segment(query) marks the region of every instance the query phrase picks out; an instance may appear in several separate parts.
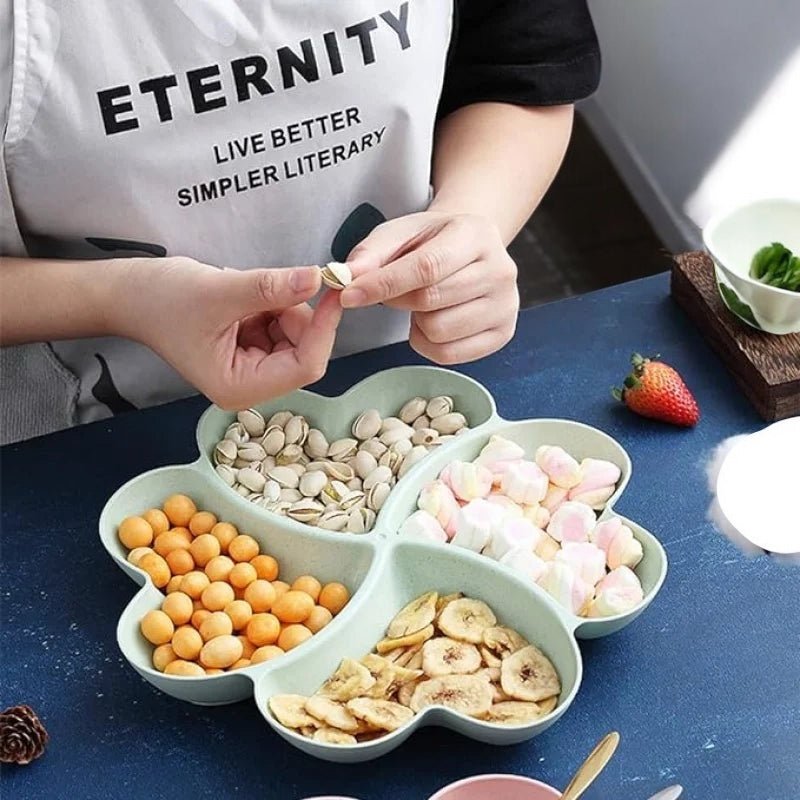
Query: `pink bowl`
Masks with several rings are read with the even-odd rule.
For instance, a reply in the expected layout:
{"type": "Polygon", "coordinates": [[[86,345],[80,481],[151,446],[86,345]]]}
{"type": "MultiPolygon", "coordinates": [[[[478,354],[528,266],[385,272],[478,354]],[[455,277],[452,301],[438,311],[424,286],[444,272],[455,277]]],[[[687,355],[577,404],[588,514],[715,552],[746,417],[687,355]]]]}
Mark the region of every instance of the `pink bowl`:
{"type": "Polygon", "coordinates": [[[458,781],[445,787],[432,796],[428,800],[485,800],[489,798],[493,800],[554,800],[561,797],[561,792],[539,781],[520,776],[501,774],[478,775],[458,781]]]}

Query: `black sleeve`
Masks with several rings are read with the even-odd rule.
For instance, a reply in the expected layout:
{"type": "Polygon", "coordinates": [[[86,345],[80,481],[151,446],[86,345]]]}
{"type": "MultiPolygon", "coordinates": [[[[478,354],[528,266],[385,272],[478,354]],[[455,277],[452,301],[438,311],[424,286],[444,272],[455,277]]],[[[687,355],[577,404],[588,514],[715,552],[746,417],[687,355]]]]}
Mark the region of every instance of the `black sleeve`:
{"type": "Polygon", "coordinates": [[[598,86],[600,74],[600,53],[594,26],[585,0],[454,0],[453,30],[439,111],[440,117],[461,106],[480,101],[495,101],[526,105],[547,105],[566,104],[590,96],[598,86]]]}

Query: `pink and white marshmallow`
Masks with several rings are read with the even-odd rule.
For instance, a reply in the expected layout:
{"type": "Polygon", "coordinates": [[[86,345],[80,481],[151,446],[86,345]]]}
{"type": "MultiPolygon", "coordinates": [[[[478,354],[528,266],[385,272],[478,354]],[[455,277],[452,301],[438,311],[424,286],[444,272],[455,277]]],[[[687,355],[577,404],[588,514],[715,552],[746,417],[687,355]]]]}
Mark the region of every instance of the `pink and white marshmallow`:
{"type": "Polygon", "coordinates": [[[589,606],[588,617],[606,617],[624,613],[634,608],[642,602],[644,597],[642,586],[636,574],[628,567],[622,566],[611,571],[596,587],[596,596],[589,606]]]}
{"type": "Polygon", "coordinates": [[[615,490],[621,475],[620,469],[613,463],[605,460],[586,458],[580,463],[581,475],[581,482],[569,490],[568,499],[585,503],[598,511],[602,509],[615,490]]]}
{"type": "Polygon", "coordinates": [[[532,522],[537,527],[543,530],[547,528],[550,520],[550,512],[540,504],[535,505],[528,505],[523,507],[523,516],[532,522]]]}
{"type": "Polygon", "coordinates": [[[557,486],[551,483],[548,488],[546,495],[541,502],[541,506],[546,509],[551,514],[564,502],[568,499],[568,489],[557,486]]]}
{"type": "Polygon", "coordinates": [[[591,533],[589,538],[597,547],[604,551],[609,569],[613,570],[621,566],[625,566],[631,569],[635,568],[643,558],[643,551],[641,543],[634,536],[632,530],[617,517],[612,517],[597,524],[591,533]]]}
{"type": "Polygon", "coordinates": [[[426,511],[422,510],[418,510],[412,514],[404,521],[399,530],[399,535],[407,539],[422,541],[429,541],[446,543],[448,538],[444,530],[434,517],[426,511]]]}
{"type": "Polygon", "coordinates": [[[515,502],[526,505],[536,505],[545,497],[549,483],[547,475],[532,461],[521,461],[509,465],[502,477],[500,487],[503,492],[515,502]]]}
{"type": "Polygon", "coordinates": [[[606,553],[595,545],[589,542],[572,543],[568,542],[563,547],[555,556],[554,560],[565,563],[587,583],[594,586],[606,575],[606,553]]]}
{"type": "Polygon", "coordinates": [[[583,614],[589,606],[594,597],[594,587],[588,584],[565,563],[558,561],[551,561],[546,564],[545,568],[537,581],[538,585],[554,598],[563,606],[575,614],[583,614]]]}
{"type": "Polygon", "coordinates": [[[468,502],[478,498],[485,498],[492,489],[493,481],[493,475],[487,468],[473,462],[453,461],[442,470],[439,477],[451,490],[457,499],[468,502]]]}
{"type": "Polygon", "coordinates": [[[450,543],[479,553],[489,544],[496,530],[500,529],[505,518],[505,514],[500,507],[485,500],[478,498],[463,506],[459,515],[455,533],[450,543]]]}
{"type": "Polygon", "coordinates": [[[560,488],[569,489],[579,484],[582,478],[581,468],[577,461],[562,448],[558,446],[542,445],[537,450],[535,454],[535,462],[547,475],[551,483],[560,488]]]}
{"type": "Polygon", "coordinates": [[[581,542],[588,541],[589,535],[596,523],[596,515],[591,507],[581,502],[567,501],[562,504],[552,515],[547,529],[547,533],[562,544],[569,542],[581,542]]]}
{"type": "Polygon", "coordinates": [[[519,547],[508,551],[499,559],[499,563],[504,564],[534,582],[539,579],[547,566],[546,562],[541,559],[537,556],[527,547],[519,547]]]}
{"type": "MultiPolygon", "coordinates": [[[[490,541],[484,549],[483,554],[500,561],[509,551],[525,547],[532,555],[536,546],[545,534],[531,522],[524,518],[512,518],[505,520],[500,528],[494,532],[490,541]]],[[[603,564],[606,559],[603,555],[603,564]]]]}
{"type": "Polygon", "coordinates": [[[450,488],[442,480],[435,480],[424,487],[420,493],[417,503],[418,508],[426,511],[434,517],[444,530],[449,540],[454,535],[460,511],[459,504],[450,488]]]}
{"type": "Polygon", "coordinates": [[[548,534],[544,533],[540,540],[534,549],[535,554],[537,555],[545,561],[549,561],[553,560],[561,548],[559,543],[548,534]]]}
{"type": "Polygon", "coordinates": [[[499,506],[504,510],[509,517],[519,518],[523,517],[524,511],[523,507],[516,503],[505,495],[497,491],[492,491],[486,498],[486,500],[499,506]]]}
{"type": "Polygon", "coordinates": [[[499,435],[492,435],[487,443],[482,449],[474,462],[489,469],[493,476],[495,484],[499,484],[502,477],[510,464],[519,462],[526,456],[523,448],[514,442],[499,435]]]}

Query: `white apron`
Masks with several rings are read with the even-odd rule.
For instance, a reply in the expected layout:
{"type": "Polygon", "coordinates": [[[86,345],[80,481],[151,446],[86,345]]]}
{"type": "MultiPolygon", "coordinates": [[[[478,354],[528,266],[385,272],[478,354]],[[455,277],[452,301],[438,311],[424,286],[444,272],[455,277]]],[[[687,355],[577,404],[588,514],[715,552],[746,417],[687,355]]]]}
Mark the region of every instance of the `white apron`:
{"type": "MultiPolygon", "coordinates": [[[[382,220],[424,209],[429,202],[432,135],[452,26],[451,0],[268,0],[143,0],[136,2],[13,0],[14,56],[8,124],[2,152],[16,224],[29,256],[81,258],[140,255],[185,255],[213,265],[241,268],[314,264],[344,259],[352,246],[382,220]]],[[[97,420],[127,408],[149,406],[195,392],[149,349],[125,340],[109,338],[52,343],[52,348],[66,373],[64,407],[73,418],[52,426],[97,420]]],[[[408,316],[382,307],[345,313],[335,356],[400,340],[408,336],[408,316]]]]}

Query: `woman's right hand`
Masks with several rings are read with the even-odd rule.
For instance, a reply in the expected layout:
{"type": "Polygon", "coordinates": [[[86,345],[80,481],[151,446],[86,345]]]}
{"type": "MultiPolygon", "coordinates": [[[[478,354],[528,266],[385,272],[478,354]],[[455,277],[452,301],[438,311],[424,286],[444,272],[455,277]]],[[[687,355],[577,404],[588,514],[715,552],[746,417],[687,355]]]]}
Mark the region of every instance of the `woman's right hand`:
{"type": "Polygon", "coordinates": [[[227,410],[241,410],[319,380],[326,372],[342,311],[337,292],[326,292],[314,310],[306,302],[320,290],[321,280],[317,267],[242,270],[214,268],[185,257],[125,260],[111,293],[108,326],[112,332],[138,341],[150,347],[215,404],[227,410]]]}

